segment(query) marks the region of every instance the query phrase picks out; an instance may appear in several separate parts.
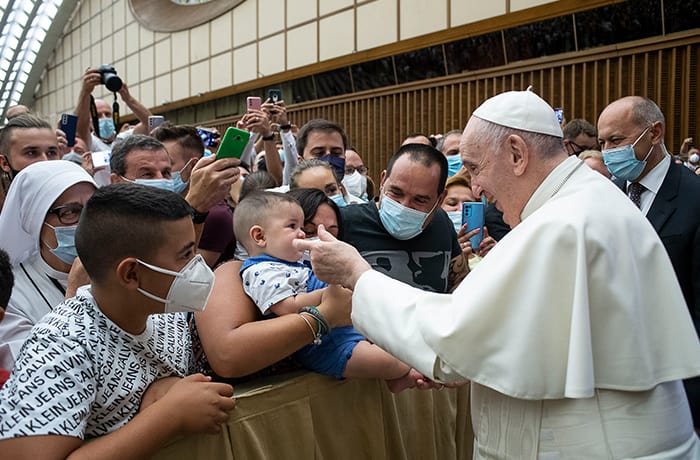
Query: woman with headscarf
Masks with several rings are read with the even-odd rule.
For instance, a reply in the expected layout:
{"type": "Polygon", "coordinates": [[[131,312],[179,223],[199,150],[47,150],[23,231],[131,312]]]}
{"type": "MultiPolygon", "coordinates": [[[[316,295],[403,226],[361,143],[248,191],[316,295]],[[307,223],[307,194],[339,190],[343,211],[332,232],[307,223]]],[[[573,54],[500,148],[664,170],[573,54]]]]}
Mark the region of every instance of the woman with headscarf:
{"type": "Polygon", "coordinates": [[[96,189],[95,182],[87,172],[76,164],[66,161],[32,163],[16,175],[10,188],[0,216],[0,245],[9,255],[15,279],[15,284],[3,321],[0,325],[0,368],[12,369],[15,358],[31,328],[36,322],[64,299],[69,272],[77,254],[75,250],[74,235],[83,206],[96,189]]]}

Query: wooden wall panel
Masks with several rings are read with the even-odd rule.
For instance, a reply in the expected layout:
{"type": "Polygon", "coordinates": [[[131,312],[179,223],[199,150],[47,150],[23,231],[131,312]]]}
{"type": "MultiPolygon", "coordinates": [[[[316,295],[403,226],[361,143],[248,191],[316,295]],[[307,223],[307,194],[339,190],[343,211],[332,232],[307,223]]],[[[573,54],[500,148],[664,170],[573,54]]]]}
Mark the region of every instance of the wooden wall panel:
{"type": "MultiPolygon", "coordinates": [[[[529,85],[554,106],[564,107],[566,119],[583,118],[595,123],[600,112],[608,103],[623,96],[635,94],[652,98],[659,104],[667,119],[666,144],[670,152],[676,152],[685,137],[692,136],[700,140],[700,123],[697,113],[697,76],[700,57],[700,32],[661,41],[650,41],[627,49],[611,48],[516,64],[494,70],[480,71],[304,103],[289,107],[290,119],[300,126],[312,118],[322,117],[334,120],[346,128],[350,144],[356,147],[376,181],[391,154],[396,150],[405,136],[411,132],[440,133],[464,127],[472,111],[487,98],[504,91],[525,89],[529,85]]],[[[218,120],[215,125],[223,131],[235,118],[218,120]]]]}

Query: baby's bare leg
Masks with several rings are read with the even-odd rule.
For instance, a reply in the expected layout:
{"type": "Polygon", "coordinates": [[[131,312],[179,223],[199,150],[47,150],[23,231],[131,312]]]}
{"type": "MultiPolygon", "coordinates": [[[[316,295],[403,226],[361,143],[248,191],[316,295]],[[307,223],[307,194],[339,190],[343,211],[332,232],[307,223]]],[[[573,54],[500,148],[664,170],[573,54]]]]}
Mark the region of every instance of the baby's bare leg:
{"type": "Polygon", "coordinates": [[[412,368],[377,346],[366,341],[361,341],[354,347],[351,358],[348,361],[342,377],[349,378],[377,378],[387,380],[387,384],[392,392],[398,392],[404,389],[414,387],[416,378],[423,378],[422,374],[410,372],[412,368]]]}

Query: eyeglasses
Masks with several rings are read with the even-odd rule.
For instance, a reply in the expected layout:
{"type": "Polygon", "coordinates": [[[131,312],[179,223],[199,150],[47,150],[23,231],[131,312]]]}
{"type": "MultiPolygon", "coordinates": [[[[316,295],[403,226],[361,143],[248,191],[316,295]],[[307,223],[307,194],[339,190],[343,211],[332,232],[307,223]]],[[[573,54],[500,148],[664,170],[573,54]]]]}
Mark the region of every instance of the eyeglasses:
{"type": "Polygon", "coordinates": [[[81,213],[83,209],[83,205],[76,203],[71,203],[64,205],[58,206],[49,210],[47,214],[55,214],[58,218],[61,223],[65,225],[71,225],[75,224],[79,221],[81,213]]]}
{"type": "Polygon", "coordinates": [[[368,172],[368,168],[367,167],[363,165],[356,168],[355,167],[346,165],[345,168],[345,174],[350,175],[354,173],[356,171],[363,175],[367,173],[368,172]]]}
{"type": "Polygon", "coordinates": [[[569,141],[569,144],[574,147],[573,151],[575,155],[577,155],[587,150],[595,150],[599,149],[597,145],[591,146],[582,146],[572,141],[569,141]]]}

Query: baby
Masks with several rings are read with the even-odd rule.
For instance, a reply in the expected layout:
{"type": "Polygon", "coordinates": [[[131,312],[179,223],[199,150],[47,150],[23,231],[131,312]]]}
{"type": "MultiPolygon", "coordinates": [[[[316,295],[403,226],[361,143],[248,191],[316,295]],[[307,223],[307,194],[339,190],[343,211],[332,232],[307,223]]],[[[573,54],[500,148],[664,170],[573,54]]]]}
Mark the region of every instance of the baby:
{"type": "MultiPolygon", "coordinates": [[[[314,306],[320,304],[323,290],[328,286],[316,278],[310,266],[300,262],[304,252],[294,248],[293,241],[306,237],[303,231],[304,214],[300,205],[290,196],[273,192],[256,192],[245,197],[237,206],[234,227],[235,234],[250,256],[242,265],[241,274],[245,291],[252,299],[264,315],[281,315],[299,312],[304,307],[314,306]]],[[[417,380],[425,377],[375,345],[369,342],[351,326],[332,328],[320,341],[302,348],[297,354],[303,365],[316,372],[342,378],[380,378],[386,380],[390,390],[395,393],[414,386],[417,380]]],[[[315,321],[314,315],[303,314],[305,320],[315,321]]]]}

